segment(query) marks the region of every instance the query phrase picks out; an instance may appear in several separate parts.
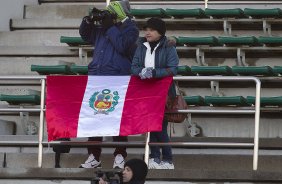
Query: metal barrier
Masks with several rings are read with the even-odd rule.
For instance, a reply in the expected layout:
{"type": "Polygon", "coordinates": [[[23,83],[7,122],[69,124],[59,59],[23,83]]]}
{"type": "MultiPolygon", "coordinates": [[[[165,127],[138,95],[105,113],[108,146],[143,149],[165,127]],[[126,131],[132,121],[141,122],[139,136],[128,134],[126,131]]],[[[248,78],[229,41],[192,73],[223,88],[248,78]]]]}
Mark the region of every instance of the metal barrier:
{"type": "MultiPolygon", "coordinates": [[[[256,84],[256,91],[255,110],[195,110],[191,109],[185,110],[180,110],[177,112],[184,113],[205,113],[236,114],[255,114],[254,143],[223,143],[217,142],[201,143],[197,142],[169,143],[149,143],[149,132],[146,137],[145,150],[145,159],[148,163],[149,151],[149,145],[177,145],[183,147],[199,146],[236,147],[254,147],[253,160],[253,170],[257,170],[258,166],[259,133],[260,107],[260,97],[261,83],[259,79],[255,77],[247,77],[225,76],[185,76],[181,77],[174,77],[173,79],[177,81],[254,81],[256,84]]],[[[41,101],[40,108],[12,108],[14,109],[6,108],[0,108],[0,112],[40,112],[39,132],[38,137],[38,142],[30,141],[23,141],[19,142],[9,141],[0,141],[0,146],[8,145],[12,145],[33,146],[36,144],[38,145],[38,167],[42,167],[43,145],[50,144],[50,145],[61,144],[60,141],[47,142],[43,142],[44,130],[44,121],[45,101],[45,94],[46,76],[0,76],[0,81],[5,80],[41,80],[41,101]]],[[[95,143],[75,142],[62,143],[66,145],[81,146],[92,145],[95,143]]],[[[122,145],[122,143],[100,143],[97,145],[105,146],[122,145]]],[[[144,145],[144,143],[132,143],[132,145],[130,143],[126,143],[127,147],[129,145],[133,146],[140,145],[144,145]]]]}

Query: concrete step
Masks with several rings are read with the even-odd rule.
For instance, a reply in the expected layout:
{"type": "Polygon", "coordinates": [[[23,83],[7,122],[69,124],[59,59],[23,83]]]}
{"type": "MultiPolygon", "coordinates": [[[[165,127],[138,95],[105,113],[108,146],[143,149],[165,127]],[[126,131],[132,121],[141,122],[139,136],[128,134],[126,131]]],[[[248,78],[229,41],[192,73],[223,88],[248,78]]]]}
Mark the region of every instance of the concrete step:
{"type": "MultiPolygon", "coordinates": [[[[51,29],[43,30],[45,29],[36,30],[32,29],[24,30],[20,30],[8,32],[0,32],[0,46],[66,46],[66,44],[62,43],[60,43],[60,37],[63,36],[76,37],[80,37],[78,28],[76,29],[51,29]]],[[[205,31],[197,31],[199,32],[188,30],[178,30],[174,31],[172,30],[168,30],[166,34],[168,36],[208,36],[208,34],[211,34],[215,36],[220,36],[221,32],[217,31],[211,31],[208,33],[205,31]]],[[[259,36],[261,32],[259,31],[254,33],[255,36],[259,36]]],[[[140,30],[140,36],[144,36],[144,31],[140,30]]],[[[236,32],[241,34],[242,35],[246,34],[247,33],[241,32],[236,32]]]]}
{"type": "Polygon", "coordinates": [[[12,57],[19,56],[26,56],[24,57],[31,56],[44,56],[48,57],[61,56],[74,56],[78,57],[78,50],[72,51],[67,47],[65,46],[0,46],[0,55],[1,57],[6,56],[14,56],[12,57]]]}
{"type": "MultiPolygon", "coordinates": [[[[65,19],[39,18],[35,18],[33,19],[11,19],[10,26],[11,26],[11,30],[24,29],[78,29],[80,25],[82,18],[65,19]]],[[[223,20],[219,19],[214,20],[208,19],[163,19],[165,20],[167,25],[167,29],[178,30],[184,30],[195,29],[197,30],[206,28],[205,29],[205,30],[209,29],[214,30],[214,29],[218,30],[222,30],[223,28],[223,20]],[[200,29],[201,26],[205,26],[201,28],[200,29]],[[200,22],[201,24],[198,23],[200,22]]],[[[146,21],[146,19],[135,19],[136,23],[138,24],[139,28],[142,28],[146,21]]]]}
{"type": "MultiPolygon", "coordinates": [[[[45,54],[40,56],[40,55],[36,56],[32,52],[33,56],[28,56],[31,54],[27,52],[28,53],[23,53],[22,57],[18,56],[14,56],[13,54],[9,54],[8,56],[1,56],[0,59],[0,69],[1,67],[0,75],[18,75],[16,76],[23,75],[40,75],[36,72],[32,72],[30,68],[32,64],[39,65],[50,65],[71,64],[77,64],[79,65],[86,64],[88,63],[84,63],[79,60],[78,56],[74,55],[75,56],[66,56],[62,57],[53,55],[52,54],[45,56],[44,57],[45,54]]],[[[18,52],[15,48],[13,46],[9,52],[12,52],[13,49],[16,52],[18,52]]],[[[25,50],[24,46],[20,47],[15,46],[17,48],[25,50]]],[[[9,47],[1,46],[0,47],[7,48],[9,47]]],[[[34,46],[35,52],[37,47],[34,46]]],[[[48,47],[46,47],[46,51],[48,51],[48,47]]],[[[2,54],[5,55],[5,53],[2,54]]],[[[90,57],[89,60],[91,59],[90,57]]]]}
{"type": "Polygon", "coordinates": [[[30,30],[26,31],[24,30],[22,31],[2,32],[0,32],[0,46],[66,46],[66,44],[64,44],[60,43],[60,38],[62,35],[71,36],[79,36],[78,30],[30,30]]]}
{"type": "MultiPolygon", "coordinates": [[[[281,156],[263,156],[259,157],[259,166],[257,171],[252,171],[252,157],[244,155],[178,155],[174,155],[175,170],[149,170],[148,180],[177,181],[231,181],[235,182],[242,181],[246,181],[250,182],[254,181],[259,182],[282,181],[281,173],[282,169],[281,162],[281,156]]],[[[87,179],[93,177],[94,169],[80,169],[76,167],[87,158],[87,154],[62,154],[61,164],[63,168],[57,169],[53,169],[54,159],[54,154],[44,154],[43,161],[43,168],[41,169],[36,168],[37,155],[32,153],[28,154],[22,153],[15,154],[11,153],[6,153],[6,167],[1,169],[0,170],[0,178],[12,179],[23,178],[27,179],[29,178],[38,179],[48,175],[48,179],[59,179],[63,178],[72,179],[87,179]]],[[[112,168],[113,157],[111,154],[107,155],[103,154],[101,158],[102,162],[102,170],[108,170],[112,168]]],[[[131,154],[127,158],[142,158],[142,155],[135,155],[131,154]]]]}
{"type": "MultiPolygon", "coordinates": [[[[101,9],[105,9],[106,4],[104,3],[106,2],[95,2],[95,4],[93,3],[54,3],[50,3],[38,5],[31,5],[25,6],[25,17],[23,18],[47,18],[64,19],[81,18],[87,15],[88,15],[89,9],[93,8],[94,6],[97,8],[101,9]]],[[[161,8],[165,9],[166,8],[184,8],[182,9],[189,8],[198,8],[203,5],[199,2],[195,3],[191,3],[184,2],[180,4],[181,3],[175,3],[167,1],[165,3],[163,2],[143,2],[143,3],[131,1],[131,7],[132,9],[137,8],[147,9],[156,8],[160,8],[160,4],[161,4],[161,8]]]]}
{"type": "MultiPolygon", "coordinates": [[[[236,155],[228,154],[230,155],[220,154],[217,155],[213,154],[208,155],[206,154],[202,155],[198,154],[174,154],[173,160],[176,170],[186,170],[190,169],[197,170],[202,170],[241,171],[243,170],[248,171],[252,171],[253,165],[253,159],[252,155],[236,155]]],[[[38,159],[37,160],[38,154],[36,153],[6,153],[6,158],[5,162],[6,168],[32,168],[37,167],[38,159]]],[[[278,171],[282,172],[282,160],[281,155],[260,155],[258,165],[258,171],[278,171]]],[[[84,153],[65,153],[61,154],[61,160],[60,164],[62,168],[78,168],[88,157],[86,149],[84,153]]],[[[43,153],[43,161],[42,168],[54,168],[55,159],[55,155],[50,149],[49,153],[43,153]]],[[[112,165],[114,160],[114,157],[112,153],[102,153],[100,160],[102,161],[102,169],[112,169],[112,165]]],[[[138,154],[130,154],[129,152],[127,159],[136,158],[143,158],[142,152],[138,154]]]]}

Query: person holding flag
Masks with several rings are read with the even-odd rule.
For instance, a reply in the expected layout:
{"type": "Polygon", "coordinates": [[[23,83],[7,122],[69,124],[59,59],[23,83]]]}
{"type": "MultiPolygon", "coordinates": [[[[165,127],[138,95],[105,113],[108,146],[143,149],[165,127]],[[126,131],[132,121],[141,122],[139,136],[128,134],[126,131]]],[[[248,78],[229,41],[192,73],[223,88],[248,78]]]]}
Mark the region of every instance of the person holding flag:
{"type": "MultiPolygon", "coordinates": [[[[173,76],[177,74],[177,68],[179,61],[175,46],[170,43],[172,42],[166,38],[165,34],[166,30],[166,26],[164,21],[158,18],[150,18],[146,23],[144,27],[145,31],[145,38],[141,39],[139,43],[132,62],[131,71],[133,75],[138,76],[142,79],[161,78],[168,76],[173,76]]],[[[149,162],[149,169],[174,169],[174,165],[172,161],[172,153],[171,146],[162,146],[162,160],[161,157],[160,146],[150,146],[151,152],[149,162]]],[[[167,131],[168,122],[164,116],[162,130],[161,132],[151,132],[150,137],[150,142],[169,142],[169,139],[167,131]]],[[[174,83],[169,90],[169,95],[174,96],[176,95],[174,83]]]]}
{"type": "MultiPolygon", "coordinates": [[[[132,60],[136,47],[136,43],[139,36],[139,31],[134,21],[130,17],[130,6],[128,0],[124,0],[120,1],[112,1],[106,8],[106,10],[99,10],[94,8],[92,12],[92,16],[88,16],[84,17],[80,26],[79,32],[83,40],[84,40],[92,44],[95,48],[93,52],[93,59],[88,66],[88,75],[113,76],[130,75],[131,60],[132,60]]],[[[100,156],[101,152],[101,147],[93,147],[89,146],[88,149],[89,156],[85,163],[81,164],[80,168],[96,168],[101,166],[100,156]]],[[[127,156],[126,147],[116,147],[114,154],[115,158],[113,168],[124,168],[124,160],[127,156]]],[[[114,136],[113,141],[119,142],[124,141],[128,141],[126,136],[114,136]]],[[[102,137],[90,137],[89,141],[102,141],[102,137]]]]}

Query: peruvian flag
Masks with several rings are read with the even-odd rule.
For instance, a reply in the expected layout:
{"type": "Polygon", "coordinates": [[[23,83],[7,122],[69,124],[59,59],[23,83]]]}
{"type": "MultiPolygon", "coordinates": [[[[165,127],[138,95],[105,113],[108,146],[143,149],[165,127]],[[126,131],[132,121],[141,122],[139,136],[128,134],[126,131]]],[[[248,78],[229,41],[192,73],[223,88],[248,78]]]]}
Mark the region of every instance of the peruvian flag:
{"type": "Polygon", "coordinates": [[[169,87],[172,81],[172,77],[168,77],[160,79],[150,79],[142,80],[134,76],[47,76],[46,118],[47,124],[48,142],[60,138],[92,137],[101,136],[124,136],[144,133],[154,131],[161,131],[165,108],[166,98],[169,87]]]}

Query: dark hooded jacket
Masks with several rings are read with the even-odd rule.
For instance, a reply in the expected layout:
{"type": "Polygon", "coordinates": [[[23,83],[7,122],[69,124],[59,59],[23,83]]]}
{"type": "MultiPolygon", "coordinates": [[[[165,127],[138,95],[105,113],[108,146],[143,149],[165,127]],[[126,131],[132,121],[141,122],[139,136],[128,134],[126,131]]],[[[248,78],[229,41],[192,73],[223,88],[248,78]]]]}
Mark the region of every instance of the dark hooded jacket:
{"type": "Polygon", "coordinates": [[[132,160],[128,160],[125,164],[124,167],[128,166],[132,171],[133,172],[133,176],[131,180],[124,184],[144,184],[145,182],[148,171],[148,169],[147,165],[143,160],[139,159],[130,159],[132,160]]]}

